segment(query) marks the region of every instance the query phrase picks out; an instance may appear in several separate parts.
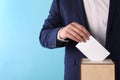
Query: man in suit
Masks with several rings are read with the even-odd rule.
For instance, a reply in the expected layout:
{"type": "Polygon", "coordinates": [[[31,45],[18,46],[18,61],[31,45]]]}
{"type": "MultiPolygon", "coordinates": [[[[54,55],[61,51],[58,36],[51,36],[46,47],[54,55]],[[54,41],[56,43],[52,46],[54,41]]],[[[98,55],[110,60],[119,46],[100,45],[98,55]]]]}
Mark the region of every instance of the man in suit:
{"type": "Polygon", "coordinates": [[[53,0],[52,7],[51,5],[50,13],[47,19],[46,19],[40,34],[39,40],[40,38],[40,42],[44,47],[49,48],[56,48],[65,46],[65,73],[64,80],[79,80],[80,78],[80,73],[79,66],[81,58],[82,58],[86,57],[74,46],[79,42],[86,42],[86,40],[89,40],[89,36],[91,35],[95,37],[107,50],[111,53],[109,57],[110,58],[115,62],[115,72],[116,80],[120,80],[120,75],[119,77],[120,71],[120,35],[120,0],[53,0]]]}

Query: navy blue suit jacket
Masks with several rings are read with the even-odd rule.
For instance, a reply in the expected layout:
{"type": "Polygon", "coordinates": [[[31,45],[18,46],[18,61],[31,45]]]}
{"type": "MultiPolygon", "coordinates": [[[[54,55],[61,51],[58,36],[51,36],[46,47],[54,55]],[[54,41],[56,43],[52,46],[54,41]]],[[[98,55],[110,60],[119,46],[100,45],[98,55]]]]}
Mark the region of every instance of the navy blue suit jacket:
{"type": "MultiPolygon", "coordinates": [[[[64,27],[72,22],[76,22],[84,26],[89,32],[87,21],[85,12],[83,4],[83,0],[53,0],[53,1],[49,14],[48,18],[46,19],[40,34],[39,40],[40,38],[40,42],[44,47],[49,48],[56,48],[65,46],[65,80],[79,80],[80,76],[79,77],[80,73],[79,67],[80,61],[81,58],[85,57],[75,46],[77,43],[71,40],[70,39],[68,43],[64,43],[57,40],[57,33],[60,28],[64,27]]],[[[111,55],[108,57],[110,58],[115,62],[116,68],[116,80],[120,80],[120,76],[119,78],[120,72],[120,0],[110,0],[110,5],[108,21],[107,29],[106,42],[106,49],[110,51],[111,55]]]]}

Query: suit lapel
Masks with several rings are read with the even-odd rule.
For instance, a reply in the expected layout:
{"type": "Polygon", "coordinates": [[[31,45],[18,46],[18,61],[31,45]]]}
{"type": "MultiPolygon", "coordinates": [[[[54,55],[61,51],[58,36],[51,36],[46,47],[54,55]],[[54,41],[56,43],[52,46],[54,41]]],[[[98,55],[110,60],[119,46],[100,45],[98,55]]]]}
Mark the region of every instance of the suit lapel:
{"type": "Polygon", "coordinates": [[[76,0],[77,2],[80,14],[82,25],[88,29],[88,25],[86,15],[84,7],[83,0],[76,0]]]}
{"type": "Polygon", "coordinates": [[[108,18],[107,30],[107,34],[109,32],[111,25],[114,19],[112,18],[114,18],[117,6],[117,0],[110,0],[110,5],[108,18]]]}
{"type": "MultiPolygon", "coordinates": [[[[110,0],[109,14],[108,17],[107,30],[107,34],[109,32],[111,25],[114,19],[113,19],[116,11],[117,5],[118,1],[117,3],[118,0],[110,0]]],[[[77,1],[79,4],[78,8],[79,8],[81,15],[83,26],[86,26],[84,27],[88,28],[88,24],[86,16],[84,7],[83,2],[83,0],[77,0],[77,1]]]]}

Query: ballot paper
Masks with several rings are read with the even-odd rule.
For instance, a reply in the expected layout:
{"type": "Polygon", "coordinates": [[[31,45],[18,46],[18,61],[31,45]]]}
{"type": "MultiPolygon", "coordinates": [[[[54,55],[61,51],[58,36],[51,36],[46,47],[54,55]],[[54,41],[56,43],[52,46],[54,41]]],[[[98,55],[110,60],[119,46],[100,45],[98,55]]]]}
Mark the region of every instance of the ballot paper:
{"type": "Polygon", "coordinates": [[[85,42],[79,42],[76,46],[89,60],[94,61],[104,61],[105,59],[110,53],[98,42],[94,37],[90,36],[89,38],[90,39],[85,42]]]}

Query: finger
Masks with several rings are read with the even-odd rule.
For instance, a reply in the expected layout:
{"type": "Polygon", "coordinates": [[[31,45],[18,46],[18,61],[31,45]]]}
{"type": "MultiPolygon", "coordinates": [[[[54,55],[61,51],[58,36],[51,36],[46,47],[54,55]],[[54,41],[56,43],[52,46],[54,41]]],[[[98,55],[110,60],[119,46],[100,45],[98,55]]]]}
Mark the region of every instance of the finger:
{"type": "Polygon", "coordinates": [[[77,25],[75,26],[82,30],[87,34],[90,35],[90,34],[87,30],[86,28],[79,24],[75,22],[73,24],[77,25]]]}
{"type": "Polygon", "coordinates": [[[72,24],[81,30],[85,33],[86,33],[89,38],[90,34],[89,32],[88,32],[86,28],[79,24],[75,22],[72,23],[72,24]]]}
{"type": "Polygon", "coordinates": [[[85,39],[88,39],[88,35],[80,29],[77,27],[75,27],[74,24],[72,28],[71,26],[72,30],[73,30],[77,33],[80,34],[78,35],[85,39]]]}
{"type": "Polygon", "coordinates": [[[81,41],[72,35],[73,34],[67,33],[68,38],[72,40],[77,42],[81,42],[81,41]]]}
{"type": "Polygon", "coordinates": [[[69,32],[66,32],[72,36],[74,37],[72,38],[75,38],[79,40],[80,41],[85,42],[87,41],[83,38],[81,37],[83,36],[81,36],[73,30],[69,30],[69,32]]]}

